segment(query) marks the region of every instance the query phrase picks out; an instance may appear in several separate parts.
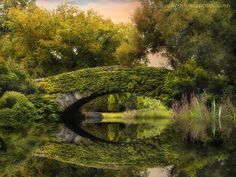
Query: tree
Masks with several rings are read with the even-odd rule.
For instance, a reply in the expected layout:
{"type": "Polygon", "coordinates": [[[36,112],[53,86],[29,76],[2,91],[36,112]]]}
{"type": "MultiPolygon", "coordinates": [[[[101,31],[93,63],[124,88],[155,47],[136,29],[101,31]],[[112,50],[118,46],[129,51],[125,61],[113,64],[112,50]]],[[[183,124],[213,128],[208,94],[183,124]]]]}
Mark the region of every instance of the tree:
{"type": "Polygon", "coordinates": [[[195,1],[187,0],[175,0],[171,1],[161,0],[142,0],[142,6],[136,10],[134,17],[135,24],[138,30],[144,37],[145,51],[158,52],[164,48],[167,51],[170,62],[174,67],[181,64],[185,63],[192,58],[196,58],[197,63],[205,69],[218,74],[225,74],[230,78],[232,82],[236,83],[235,77],[236,71],[236,46],[235,48],[236,37],[235,2],[229,1],[232,4],[228,4],[223,0],[218,0],[214,1],[208,0],[199,0],[195,1]]]}
{"type": "Polygon", "coordinates": [[[29,6],[30,5],[35,3],[35,0],[2,0],[4,1],[0,2],[0,35],[1,35],[7,32],[8,30],[6,23],[7,25],[7,15],[10,8],[18,7],[23,8],[25,8],[29,6]]]}
{"type": "Polygon", "coordinates": [[[124,38],[125,39],[118,48],[117,47],[115,54],[118,60],[121,65],[130,66],[142,64],[146,64],[148,61],[147,56],[146,58],[145,47],[141,36],[138,32],[132,25],[128,26],[124,25],[121,25],[121,29],[124,29],[124,32],[121,33],[125,35],[124,38]]]}
{"type": "MultiPolygon", "coordinates": [[[[35,6],[31,6],[26,9],[18,8],[13,8],[9,10],[8,17],[9,19],[8,26],[11,32],[3,37],[1,44],[1,53],[4,58],[11,58],[13,59],[22,65],[32,74],[37,77],[55,74],[82,68],[118,64],[122,63],[116,52],[119,46],[129,42],[128,38],[134,28],[130,28],[130,30],[125,30],[126,26],[116,25],[110,20],[106,20],[93,11],[89,11],[85,12],[78,9],[74,6],[64,5],[53,11],[48,11],[35,6]]],[[[131,57],[135,55],[139,52],[136,48],[132,53],[131,57]]],[[[135,60],[139,61],[138,57],[134,56],[135,60]]]]}

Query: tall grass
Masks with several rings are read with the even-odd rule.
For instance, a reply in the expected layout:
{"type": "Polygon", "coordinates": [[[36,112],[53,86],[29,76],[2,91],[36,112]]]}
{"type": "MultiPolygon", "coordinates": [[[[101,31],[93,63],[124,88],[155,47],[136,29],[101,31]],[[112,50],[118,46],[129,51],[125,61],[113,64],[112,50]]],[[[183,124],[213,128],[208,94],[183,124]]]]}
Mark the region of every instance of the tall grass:
{"type": "Polygon", "coordinates": [[[228,99],[220,104],[217,104],[215,100],[212,101],[210,107],[207,106],[207,99],[203,96],[193,96],[190,100],[184,97],[181,102],[175,104],[173,107],[176,121],[182,130],[184,135],[184,138],[188,138],[193,141],[199,140],[201,141],[205,141],[210,138],[214,138],[216,135],[219,136],[229,138],[231,133],[236,127],[236,118],[235,114],[236,108],[228,99]]]}
{"type": "Polygon", "coordinates": [[[195,134],[196,132],[195,137],[197,137],[200,131],[201,125],[201,123],[203,119],[202,113],[201,109],[202,111],[202,106],[199,102],[198,99],[195,98],[194,105],[195,103],[194,107],[195,105],[195,111],[194,109],[195,117],[196,117],[195,120],[196,127],[195,134]]]}
{"type": "Polygon", "coordinates": [[[211,115],[212,121],[211,119],[212,125],[212,132],[213,136],[215,136],[216,130],[216,105],[215,98],[212,102],[211,113],[212,117],[211,115]]]}

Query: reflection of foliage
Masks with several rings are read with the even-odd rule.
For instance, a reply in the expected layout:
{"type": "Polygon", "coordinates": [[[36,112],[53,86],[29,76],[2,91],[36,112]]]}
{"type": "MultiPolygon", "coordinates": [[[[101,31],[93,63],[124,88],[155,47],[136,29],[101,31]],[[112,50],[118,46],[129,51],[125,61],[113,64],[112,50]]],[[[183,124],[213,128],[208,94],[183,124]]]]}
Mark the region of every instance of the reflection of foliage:
{"type": "Polygon", "coordinates": [[[28,168],[24,173],[25,176],[44,177],[56,177],[54,176],[61,177],[91,177],[95,177],[93,176],[100,177],[147,177],[148,175],[146,171],[141,170],[134,168],[114,169],[99,169],[80,166],[70,164],[43,158],[39,158],[37,159],[31,159],[28,163],[31,168],[28,168]]]}
{"type": "Polygon", "coordinates": [[[56,111],[56,109],[48,111],[47,108],[51,105],[47,105],[38,99],[38,104],[34,105],[30,98],[29,100],[24,94],[16,92],[10,91],[12,92],[5,92],[3,96],[0,99],[0,157],[1,155],[0,164],[0,175],[5,174],[7,177],[10,173],[12,176],[16,176],[25,164],[33,148],[38,147],[53,139],[56,131],[58,130],[58,125],[53,125],[54,119],[50,120],[50,118],[56,111]],[[42,116],[46,116],[43,120],[44,123],[40,123],[42,116]],[[49,119],[52,125],[48,126],[49,119]]]}
{"type": "MultiPolygon", "coordinates": [[[[30,124],[24,124],[19,128],[15,127],[11,128],[6,126],[0,126],[0,139],[2,139],[3,149],[0,148],[0,175],[13,176],[18,176],[22,170],[23,171],[26,166],[27,168],[27,159],[31,157],[31,152],[35,147],[39,147],[43,145],[47,142],[55,139],[54,135],[58,130],[58,125],[54,125],[54,127],[45,123],[35,123],[31,122],[30,124]]],[[[1,146],[1,141],[0,144],[1,146]]]]}

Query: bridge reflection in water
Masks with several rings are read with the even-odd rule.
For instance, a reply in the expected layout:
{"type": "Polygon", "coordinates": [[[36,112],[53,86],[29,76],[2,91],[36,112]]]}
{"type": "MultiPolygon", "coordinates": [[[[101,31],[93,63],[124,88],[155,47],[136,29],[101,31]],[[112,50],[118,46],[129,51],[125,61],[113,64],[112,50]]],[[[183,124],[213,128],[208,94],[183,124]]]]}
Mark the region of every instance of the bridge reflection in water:
{"type": "Polygon", "coordinates": [[[111,93],[123,93],[127,92],[142,96],[146,96],[154,98],[161,100],[166,93],[163,89],[165,82],[165,78],[166,74],[171,71],[165,69],[144,67],[132,68],[119,67],[110,67],[90,68],[67,73],[62,74],[54,76],[48,78],[40,79],[37,83],[40,87],[56,101],[61,108],[63,113],[62,115],[62,119],[65,125],[70,129],[77,134],[94,140],[99,140],[81,128],[81,124],[83,119],[83,114],[78,111],[79,108],[88,102],[100,96],[105,95],[111,93]]]}
{"type": "MultiPolygon", "coordinates": [[[[139,142],[139,139],[147,138],[143,135],[153,136],[157,136],[162,123],[168,125],[170,119],[165,123],[166,119],[160,119],[160,121],[151,122],[132,122],[124,120],[115,122],[104,121],[105,117],[99,113],[82,113],[79,109],[88,102],[100,96],[113,93],[133,93],[140,96],[146,96],[157,99],[162,100],[163,95],[167,94],[163,87],[165,83],[165,76],[169,71],[165,69],[142,67],[132,69],[120,67],[104,67],[98,68],[86,69],[41,79],[36,84],[41,87],[51,98],[55,100],[61,109],[62,114],[61,118],[65,126],[58,135],[65,144],[50,144],[39,154],[47,154],[48,158],[59,159],[76,164],[87,163],[91,166],[91,162],[82,162],[80,158],[75,158],[76,154],[87,152],[87,154],[90,154],[89,148],[97,148],[95,149],[99,152],[104,152],[107,146],[107,153],[109,153],[109,149],[115,152],[112,154],[107,155],[112,157],[117,153],[116,157],[122,161],[127,159],[121,158],[125,152],[124,149],[130,150],[130,148],[134,150],[134,153],[140,153],[141,150],[135,149],[137,142],[137,148],[142,146],[143,142],[139,142]],[[60,156],[60,150],[66,151],[69,148],[71,152],[70,156],[72,159],[65,160],[65,158],[60,156]],[[83,150],[84,146],[89,147],[83,150]],[[77,144],[77,146],[71,145],[69,144],[77,144]],[[85,145],[80,143],[85,142],[85,145]],[[121,148],[122,151],[117,150],[121,148]]],[[[106,168],[106,167],[118,169],[123,168],[125,164],[117,164],[111,160],[110,164],[104,164],[99,161],[100,167],[106,168]]],[[[152,151],[156,145],[150,145],[147,141],[146,147],[152,151]]],[[[148,171],[138,170],[142,176],[148,176],[148,171]]],[[[160,173],[155,170],[149,170],[150,175],[160,173]]],[[[155,162],[160,157],[153,156],[155,162]]],[[[133,157],[131,159],[132,163],[137,163],[137,161],[132,159],[133,157]]],[[[98,168],[95,164],[98,163],[94,159],[94,165],[98,168]]]]}

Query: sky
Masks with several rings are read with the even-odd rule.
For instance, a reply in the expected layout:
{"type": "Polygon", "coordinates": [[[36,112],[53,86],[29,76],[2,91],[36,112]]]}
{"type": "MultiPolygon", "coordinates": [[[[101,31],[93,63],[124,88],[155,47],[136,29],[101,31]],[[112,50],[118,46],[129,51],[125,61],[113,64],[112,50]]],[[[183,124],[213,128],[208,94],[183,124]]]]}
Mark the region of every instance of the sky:
{"type": "Polygon", "coordinates": [[[37,5],[51,10],[56,8],[59,4],[64,3],[69,1],[78,5],[80,9],[84,10],[93,9],[106,18],[110,18],[115,22],[131,22],[133,12],[139,5],[139,1],[137,0],[37,0],[37,5]]]}

